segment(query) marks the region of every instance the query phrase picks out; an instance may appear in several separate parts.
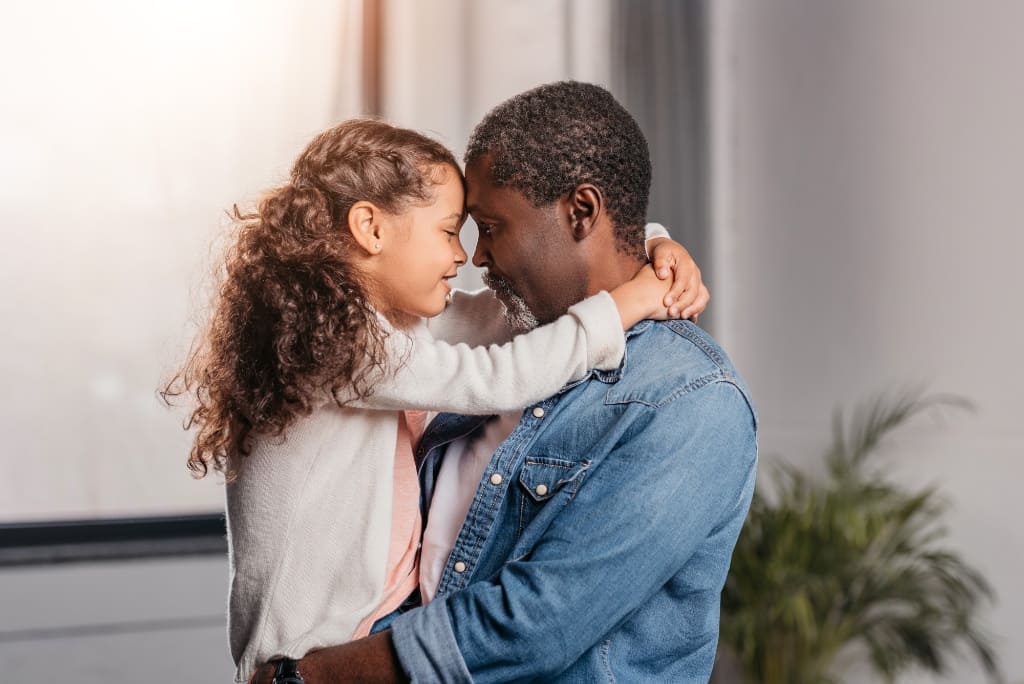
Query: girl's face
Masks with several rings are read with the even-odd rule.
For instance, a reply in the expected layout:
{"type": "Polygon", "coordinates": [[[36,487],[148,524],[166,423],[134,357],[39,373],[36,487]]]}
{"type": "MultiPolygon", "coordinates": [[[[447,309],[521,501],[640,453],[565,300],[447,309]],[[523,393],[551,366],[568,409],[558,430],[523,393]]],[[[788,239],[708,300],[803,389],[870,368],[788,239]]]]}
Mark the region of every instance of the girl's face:
{"type": "Polygon", "coordinates": [[[464,218],[465,199],[461,180],[455,170],[445,167],[443,181],[434,186],[434,201],[427,206],[414,206],[402,214],[393,217],[386,229],[383,248],[379,256],[375,277],[380,303],[386,311],[420,317],[431,317],[443,312],[451,287],[448,281],[455,276],[459,267],[466,263],[467,257],[459,238],[464,218]]]}

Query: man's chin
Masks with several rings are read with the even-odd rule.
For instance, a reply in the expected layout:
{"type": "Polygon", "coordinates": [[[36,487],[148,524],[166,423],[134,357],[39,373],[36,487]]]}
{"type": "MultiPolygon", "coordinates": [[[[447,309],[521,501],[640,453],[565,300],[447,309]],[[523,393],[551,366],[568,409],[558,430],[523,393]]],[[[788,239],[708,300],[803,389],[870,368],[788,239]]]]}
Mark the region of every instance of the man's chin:
{"type": "Polygon", "coordinates": [[[513,331],[520,332],[534,329],[540,325],[539,321],[523,298],[518,295],[507,280],[486,272],[483,277],[484,283],[494,292],[497,299],[503,304],[506,321],[513,331]]]}
{"type": "Polygon", "coordinates": [[[498,299],[504,307],[504,317],[511,330],[516,333],[520,333],[532,330],[541,324],[529,309],[522,305],[521,300],[510,300],[502,295],[495,293],[498,299]]]}

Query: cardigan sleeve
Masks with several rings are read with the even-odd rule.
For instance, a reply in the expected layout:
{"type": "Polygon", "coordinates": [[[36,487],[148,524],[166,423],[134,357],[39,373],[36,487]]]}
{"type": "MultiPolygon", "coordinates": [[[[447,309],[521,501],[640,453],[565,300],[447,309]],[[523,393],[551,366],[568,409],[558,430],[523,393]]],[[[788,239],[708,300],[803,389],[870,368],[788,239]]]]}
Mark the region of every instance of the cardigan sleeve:
{"type": "Polygon", "coordinates": [[[424,324],[407,332],[392,331],[388,339],[388,369],[375,384],[369,397],[351,402],[353,406],[378,409],[424,409],[483,415],[516,410],[553,394],[565,384],[585,377],[590,368],[609,369],[618,368],[626,346],[620,318],[614,300],[604,290],[572,306],[567,313],[555,321],[518,336],[502,345],[472,346],[435,339],[424,324]]]}
{"type": "Polygon", "coordinates": [[[657,223],[647,223],[645,226],[645,252],[650,259],[650,253],[647,244],[650,240],[661,238],[667,238],[671,239],[671,236],[667,229],[661,224],[657,223]]]}

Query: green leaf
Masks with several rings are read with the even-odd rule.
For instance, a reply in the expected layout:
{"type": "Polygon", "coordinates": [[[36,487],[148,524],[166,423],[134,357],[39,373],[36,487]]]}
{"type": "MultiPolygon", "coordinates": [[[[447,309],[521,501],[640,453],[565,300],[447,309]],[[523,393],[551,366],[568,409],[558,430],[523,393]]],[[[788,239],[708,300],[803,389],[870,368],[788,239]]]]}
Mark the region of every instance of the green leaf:
{"type": "Polygon", "coordinates": [[[955,551],[944,546],[948,535],[943,520],[949,505],[934,487],[911,490],[892,481],[883,467],[866,468],[883,439],[917,415],[946,409],[969,410],[973,405],[963,398],[911,389],[889,396],[882,395],[855,408],[849,421],[837,410],[833,416],[833,439],[825,457],[827,474],[819,480],[790,465],[780,465],[769,473],[774,485],[771,500],[756,491],[743,533],[738,540],[722,597],[722,644],[734,653],[750,682],[833,682],[835,658],[841,653],[853,653],[857,644],[878,675],[888,682],[912,666],[942,673],[953,657],[972,656],[997,680],[999,670],[990,639],[979,625],[979,611],[993,596],[989,583],[955,551]]]}

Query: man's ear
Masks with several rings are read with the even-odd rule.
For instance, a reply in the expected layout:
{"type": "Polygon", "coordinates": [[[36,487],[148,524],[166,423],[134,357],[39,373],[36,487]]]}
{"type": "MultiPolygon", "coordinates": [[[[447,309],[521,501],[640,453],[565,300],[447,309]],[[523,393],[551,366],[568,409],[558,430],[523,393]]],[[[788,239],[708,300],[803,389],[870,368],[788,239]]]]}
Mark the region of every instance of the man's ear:
{"type": "Polygon", "coordinates": [[[381,224],[384,212],[368,201],[357,201],[349,210],[347,220],[348,229],[361,249],[371,256],[379,254],[383,248],[383,232],[381,224]]]}
{"type": "Polygon", "coordinates": [[[597,187],[591,184],[581,184],[568,194],[568,202],[569,222],[573,237],[576,241],[580,241],[590,236],[596,228],[604,210],[604,200],[603,195],[597,187]]]}

